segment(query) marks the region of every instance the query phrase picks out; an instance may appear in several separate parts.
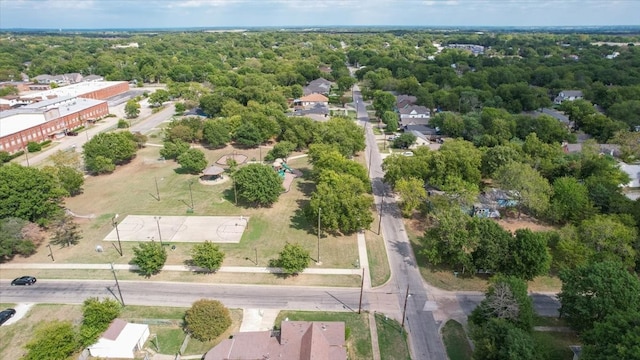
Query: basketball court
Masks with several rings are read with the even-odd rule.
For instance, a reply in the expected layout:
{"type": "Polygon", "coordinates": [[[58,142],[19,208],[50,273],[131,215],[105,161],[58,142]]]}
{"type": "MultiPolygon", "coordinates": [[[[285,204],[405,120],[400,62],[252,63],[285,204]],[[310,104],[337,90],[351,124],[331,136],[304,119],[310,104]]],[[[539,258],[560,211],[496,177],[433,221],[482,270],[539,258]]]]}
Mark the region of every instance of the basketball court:
{"type": "Polygon", "coordinates": [[[117,226],[102,241],[117,241],[119,235],[120,241],[145,241],[180,242],[199,242],[210,241],[216,243],[239,243],[243,233],[248,224],[249,218],[241,216],[237,217],[219,216],[166,216],[136,215],[128,215],[119,221],[117,226]]]}

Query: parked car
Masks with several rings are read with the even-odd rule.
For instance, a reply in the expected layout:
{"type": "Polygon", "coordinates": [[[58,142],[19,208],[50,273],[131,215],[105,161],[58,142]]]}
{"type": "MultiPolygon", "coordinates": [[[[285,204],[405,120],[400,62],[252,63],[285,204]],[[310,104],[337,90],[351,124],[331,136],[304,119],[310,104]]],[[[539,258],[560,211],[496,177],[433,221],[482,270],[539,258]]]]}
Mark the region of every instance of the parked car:
{"type": "Polygon", "coordinates": [[[410,157],[414,156],[414,153],[410,151],[405,151],[407,152],[403,152],[402,155],[405,156],[410,157]]]}
{"type": "Polygon", "coordinates": [[[23,276],[13,280],[11,283],[12,286],[19,285],[33,285],[35,282],[36,284],[36,278],[32,276],[23,276]]]}
{"type": "Polygon", "coordinates": [[[67,135],[70,136],[78,136],[78,132],[73,131],[69,131],[68,133],[67,131],[67,135]]]}
{"type": "Polygon", "coordinates": [[[0,325],[4,324],[7,321],[15,315],[16,311],[16,310],[12,308],[8,308],[0,312],[0,325]]]}
{"type": "Polygon", "coordinates": [[[392,141],[395,140],[396,137],[392,135],[387,138],[388,141],[392,141]]]}

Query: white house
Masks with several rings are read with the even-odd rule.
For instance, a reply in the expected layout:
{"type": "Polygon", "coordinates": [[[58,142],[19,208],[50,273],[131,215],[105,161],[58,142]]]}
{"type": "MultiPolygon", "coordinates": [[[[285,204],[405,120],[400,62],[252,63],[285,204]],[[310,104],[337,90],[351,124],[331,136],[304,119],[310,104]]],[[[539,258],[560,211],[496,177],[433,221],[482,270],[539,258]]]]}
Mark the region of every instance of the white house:
{"type": "Polygon", "coordinates": [[[583,95],[582,91],[578,90],[562,90],[555,99],[554,102],[556,104],[560,104],[564,101],[572,101],[576,100],[583,99],[583,95]]]}
{"type": "Polygon", "coordinates": [[[326,106],[328,106],[328,101],[329,99],[325,96],[321,94],[314,93],[309,95],[304,96],[299,99],[298,99],[293,102],[297,105],[308,106],[314,106],[318,104],[326,106]]]}
{"type": "Polygon", "coordinates": [[[627,164],[623,162],[619,162],[619,166],[621,170],[628,174],[628,175],[631,180],[628,184],[622,184],[623,187],[638,188],[640,187],[640,165],[635,165],[627,164]]]}
{"type": "Polygon", "coordinates": [[[144,324],[139,324],[129,323],[121,319],[115,319],[110,325],[97,342],[88,348],[91,356],[101,358],[124,358],[133,359],[136,352],[142,349],[150,334],[148,325],[144,324]]]}

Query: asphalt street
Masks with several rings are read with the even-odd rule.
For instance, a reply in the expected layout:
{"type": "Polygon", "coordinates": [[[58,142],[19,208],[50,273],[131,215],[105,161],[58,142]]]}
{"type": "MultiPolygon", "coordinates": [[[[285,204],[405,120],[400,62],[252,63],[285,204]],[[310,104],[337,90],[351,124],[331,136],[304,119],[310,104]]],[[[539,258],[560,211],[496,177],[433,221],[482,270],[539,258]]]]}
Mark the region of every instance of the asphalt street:
{"type": "Polygon", "coordinates": [[[373,131],[369,123],[369,118],[359,88],[355,84],[353,94],[356,105],[357,118],[365,128],[367,161],[370,165],[370,175],[377,207],[382,206],[382,230],[384,239],[387,243],[388,255],[392,274],[390,282],[387,286],[397,296],[399,307],[403,309],[405,326],[408,332],[410,348],[413,359],[446,359],[447,355],[440,337],[437,324],[431,311],[424,310],[428,306],[426,290],[407,236],[400,212],[394,198],[387,195],[388,190],[383,181],[382,161],[373,131]]]}

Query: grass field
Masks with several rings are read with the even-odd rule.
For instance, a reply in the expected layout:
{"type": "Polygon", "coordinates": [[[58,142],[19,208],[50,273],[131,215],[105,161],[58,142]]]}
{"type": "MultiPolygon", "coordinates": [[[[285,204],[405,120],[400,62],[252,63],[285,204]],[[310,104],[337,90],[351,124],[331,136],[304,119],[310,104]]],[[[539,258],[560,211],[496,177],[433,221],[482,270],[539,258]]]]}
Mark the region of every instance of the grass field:
{"type": "MultiPolygon", "coordinates": [[[[25,353],[24,346],[28,343],[34,330],[42,322],[54,320],[69,321],[78,326],[82,319],[82,312],[81,305],[62,305],[41,304],[33,306],[25,316],[14,324],[0,327],[0,359],[20,359],[25,353]]],[[[179,349],[186,335],[182,328],[184,313],[188,308],[172,307],[126,306],[122,310],[119,317],[127,321],[150,324],[150,333],[157,334],[160,347],[158,353],[167,354],[175,354],[179,349]]],[[[239,330],[242,319],[242,310],[236,309],[230,309],[232,324],[229,329],[216,339],[208,342],[201,342],[194,339],[190,340],[184,355],[201,355],[217,344],[239,330]]],[[[147,340],[146,346],[156,351],[156,343],[155,336],[153,335],[147,340]]],[[[16,304],[0,303],[1,309],[14,306],[16,304]]]]}
{"type": "Polygon", "coordinates": [[[447,354],[450,360],[470,360],[472,357],[472,351],[463,326],[455,320],[450,320],[446,322],[442,331],[443,341],[446,348],[447,354]]]}
{"type": "Polygon", "coordinates": [[[398,360],[411,360],[406,337],[406,333],[402,331],[401,325],[395,320],[388,318],[381,314],[375,314],[376,325],[381,359],[398,360]]]}
{"type": "Polygon", "coordinates": [[[371,339],[368,321],[368,315],[364,313],[360,314],[349,312],[313,312],[291,311],[281,311],[276,319],[275,323],[277,328],[286,317],[291,321],[341,321],[345,322],[346,333],[349,335],[345,342],[347,349],[347,357],[354,360],[357,359],[368,360],[372,358],[372,352],[371,339]]]}
{"type": "Polygon", "coordinates": [[[573,353],[569,347],[572,345],[580,345],[580,341],[576,334],[572,332],[567,333],[565,332],[541,332],[535,331],[532,333],[536,346],[537,352],[541,359],[554,360],[559,360],[572,359],[573,353]]]}
{"type": "MultiPolygon", "coordinates": [[[[196,176],[175,173],[178,166],[174,161],[158,161],[160,147],[149,146],[141,150],[132,162],[118,168],[111,174],[86,178],[83,194],[66,200],[65,206],[80,215],[94,215],[91,219],[76,218],[84,236],[80,244],[69,248],[52,248],[57,263],[130,263],[133,254],[132,249],[136,244],[127,242],[122,243],[124,257],[120,256],[110,242],[102,242],[103,237],[112,230],[112,218],[116,213],[122,218],[128,214],[145,215],[185,215],[190,205],[189,181],[197,180],[196,176]],[[105,250],[101,253],[95,252],[96,245],[101,245],[105,250]],[[155,200],[157,180],[160,201],[155,200]]],[[[231,180],[211,187],[195,181],[192,186],[195,215],[249,216],[251,220],[239,244],[221,244],[226,256],[223,266],[256,266],[253,262],[257,251],[259,266],[265,266],[276,257],[286,242],[299,243],[309,251],[313,258],[317,253],[317,234],[314,227],[302,215],[301,209],[305,206],[314,187],[312,181],[299,177],[294,182],[290,191],[281,195],[277,203],[270,208],[256,208],[240,204],[236,207],[231,180]]],[[[340,236],[324,233],[321,242],[322,268],[351,268],[358,258],[356,235],[340,236]]],[[[256,149],[240,150],[229,147],[224,149],[212,150],[204,149],[209,163],[213,163],[223,155],[235,152],[246,155],[249,160],[265,156],[267,151],[256,149]]],[[[167,264],[183,264],[190,259],[192,244],[179,243],[174,251],[169,252],[167,264]]],[[[28,258],[16,258],[12,262],[49,262],[48,249],[42,245],[36,254],[28,258]]],[[[308,172],[309,168],[306,157],[288,162],[292,168],[308,172]]],[[[310,262],[310,266],[318,266],[310,262]]]]}

